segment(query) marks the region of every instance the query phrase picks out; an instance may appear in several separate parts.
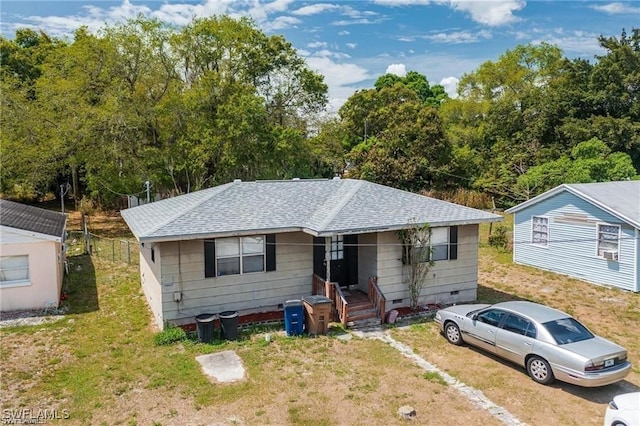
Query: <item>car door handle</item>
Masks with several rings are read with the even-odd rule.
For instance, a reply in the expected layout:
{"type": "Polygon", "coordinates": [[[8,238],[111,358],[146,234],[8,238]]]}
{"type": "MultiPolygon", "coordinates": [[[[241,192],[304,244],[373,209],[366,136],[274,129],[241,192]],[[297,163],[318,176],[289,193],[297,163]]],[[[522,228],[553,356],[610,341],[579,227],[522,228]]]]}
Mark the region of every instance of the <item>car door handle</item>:
{"type": "Polygon", "coordinates": [[[487,330],[487,331],[489,334],[493,334],[495,332],[491,330],[487,330]]]}
{"type": "Polygon", "coordinates": [[[532,343],[530,342],[524,342],[523,344],[526,346],[532,346],[532,343]]]}

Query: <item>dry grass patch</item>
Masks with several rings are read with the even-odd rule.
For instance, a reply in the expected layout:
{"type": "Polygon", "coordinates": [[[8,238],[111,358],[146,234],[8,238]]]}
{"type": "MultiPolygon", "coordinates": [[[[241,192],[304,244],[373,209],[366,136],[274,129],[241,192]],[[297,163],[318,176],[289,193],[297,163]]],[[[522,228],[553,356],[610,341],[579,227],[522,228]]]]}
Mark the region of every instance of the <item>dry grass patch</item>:
{"type": "Polygon", "coordinates": [[[536,269],[512,264],[505,256],[487,248],[481,248],[478,297],[481,302],[490,303],[506,300],[525,299],[549,305],[565,311],[577,317],[596,333],[610,339],[627,348],[630,359],[634,366],[632,371],[625,381],[600,388],[583,388],[559,382],[544,387],[530,380],[524,369],[470,347],[450,345],[440,333],[435,323],[431,322],[393,331],[393,337],[411,346],[419,354],[461,381],[482,391],[495,403],[504,407],[521,420],[532,425],[560,424],[565,425],[601,425],[607,403],[614,395],[640,389],[640,340],[637,336],[640,316],[640,295],[621,290],[593,285],[536,269]]]}
{"type": "Polygon", "coordinates": [[[137,268],[79,255],[72,259],[75,267],[66,284],[70,312],[64,319],[52,324],[3,329],[0,336],[0,364],[3,386],[0,402],[3,410],[66,410],[71,416],[64,424],[125,424],[129,425],[216,424],[276,425],[404,424],[397,416],[397,409],[404,405],[414,406],[419,424],[472,423],[499,424],[489,413],[475,407],[455,390],[445,386],[382,341],[355,338],[345,342],[337,337],[341,330],[335,329],[333,335],[314,338],[287,338],[281,330],[270,330],[271,340],[265,340],[264,331],[242,332],[240,341],[202,344],[189,340],[166,346],[154,346],[155,330],[139,286],[137,268]],[[195,359],[196,355],[229,349],[235,350],[246,366],[246,379],[238,383],[222,384],[213,383],[203,375],[195,359]]]}

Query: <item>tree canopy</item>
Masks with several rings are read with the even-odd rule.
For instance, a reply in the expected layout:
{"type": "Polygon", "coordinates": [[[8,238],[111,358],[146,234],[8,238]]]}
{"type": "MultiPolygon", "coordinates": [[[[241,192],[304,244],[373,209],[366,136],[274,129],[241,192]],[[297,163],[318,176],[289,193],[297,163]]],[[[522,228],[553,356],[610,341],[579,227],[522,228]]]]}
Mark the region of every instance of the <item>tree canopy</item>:
{"type": "Polygon", "coordinates": [[[0,39],[2,50],[3,101],[2,128],[2,193],[14,191],[19,188],[39,194],[55,189],[60,180],[72,178],[75,195],[85,193],[106,201],[120,194],[140,193],[144,181],[151,180],[158,191],[187,192],[235,179],[280,178],[317,175],[315,158],[309,146],[307,123],[310,117],[324,109],[327,101],[327,89],[322,76],[310,70],[291,44],[280,36],[268,36],[256,28],[251,20],[223,17],[196,19],[178,31],[157,20],[140,17],[121,24],[104,27],[98,35],[92,35],[84,28],[78,29],[72,42],[66,43],[29,30],[19,30],[14,40],[0,39]]]}
{"type": "Polygon", "coordinates": [[[96,35],[81,27],[71,40],[58,40],[41,31],[18,29],[13,39],[0,37],[0,127],[0,190],[4,196],[43,196],[70,182],[76,199],[86,196],[108,204],[123,194],[142,194],[146,180],[153,183],[154,192],[180,194],[241,178],[245,180],[345,176],[365,179],[410,191],[468,189],[492,195],[502,207],[518,203],[564,182],[588,182],[640,178],[640,30],[622,31],[620,37],[598,37],[603,53],[591,61],[566,58],[557,46],[544,43],[518,46],[461,77],[457,99],[449,98],[440,84],[430,84],[426,76],[411,70],[404,76],[382,74],[370,88],[358,90],[342,105],[337,116],[322,116],[328,98],[323,76],[311,70],[290,43],[281,36],[264,34],[250,19],[224,16],[194,19],[181,29],[141,16],[121,24],[104,26],[96,35]]]}

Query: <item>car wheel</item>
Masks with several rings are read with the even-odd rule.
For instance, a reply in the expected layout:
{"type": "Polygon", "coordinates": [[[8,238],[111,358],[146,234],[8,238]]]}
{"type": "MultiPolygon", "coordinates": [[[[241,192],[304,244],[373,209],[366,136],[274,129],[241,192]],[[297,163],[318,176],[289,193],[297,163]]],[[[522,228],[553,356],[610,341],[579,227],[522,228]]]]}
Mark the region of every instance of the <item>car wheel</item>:
{"type": "Polygon", "coordinates": [[[550,366],[548,362],[542,358],[536,356],[532,356],[527,362],[527,371],[529,375],[532,379],[538,383],[546,385],[552,383],[555,379],[552,371],[550,366]]]}
{"type": "Polygon", "coordinates": [[[445,326],[445,336],[449,343],[456,345],[460,345],[463,343],[459,327],[453,322],[448,322],[445,326]]]}

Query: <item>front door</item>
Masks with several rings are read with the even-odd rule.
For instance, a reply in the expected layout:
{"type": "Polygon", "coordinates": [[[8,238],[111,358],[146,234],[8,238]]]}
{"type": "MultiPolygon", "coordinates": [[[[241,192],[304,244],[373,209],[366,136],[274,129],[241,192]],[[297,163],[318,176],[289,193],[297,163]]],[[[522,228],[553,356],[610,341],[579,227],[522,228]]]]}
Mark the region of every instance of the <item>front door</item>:
{"type": "MultiPolygon", "coordinates": [[[[358,251],[357,244],[358,240],[357,235],[339,235],[331,238],[330,248],[328,246],[330,257],[330,281],[338,283],[342,287],[358,283],[358,279],[358,251]]],[[[321,237],[314,237],[314,273],[326,280],[326,276],[325,243],[325,239],[321,237]]]]}
{"type": "Polygon", "coordinates": [[[331,272],[330,279],[333,282],[337,282],[342,288],[349,285],[346,274],[347,270],[347,264],[345,254],[344,237],[342,234],[331,238],[330,257],[331,260],[330,265],[331,272]]]}

